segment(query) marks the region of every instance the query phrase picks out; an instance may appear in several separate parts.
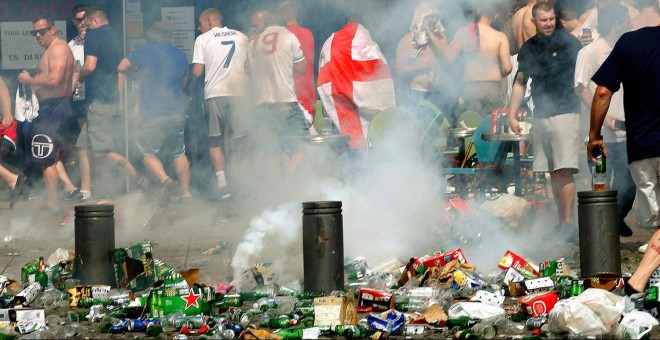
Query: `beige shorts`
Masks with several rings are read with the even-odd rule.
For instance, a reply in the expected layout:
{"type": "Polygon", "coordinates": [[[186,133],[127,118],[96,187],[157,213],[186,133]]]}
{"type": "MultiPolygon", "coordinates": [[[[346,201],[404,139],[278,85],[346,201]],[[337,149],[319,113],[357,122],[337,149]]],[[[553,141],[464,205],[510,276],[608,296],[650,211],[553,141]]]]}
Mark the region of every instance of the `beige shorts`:
{"type": "Polygon", "coordinates": [[[579,151],[581,145],[579,135],[579,114],[573,113],[566,113],[546,118],[541,118],[534,121],[532,136],[534,156],[533,170],[540,172],[552,172],[563,169],[569,169],[574,173],[578,173],[579,151]]]}
{"type": "Polygon", "coordinates": [[[660,158],[656,157],[633,162],[629,164],[630,172],[636,188],[635,204],[640,217],[638,223],[645,227],[655,227],[660,226],[658,201],[657,200],[660,195],[660,189],[658,177],[660,174],[660,158]]]}

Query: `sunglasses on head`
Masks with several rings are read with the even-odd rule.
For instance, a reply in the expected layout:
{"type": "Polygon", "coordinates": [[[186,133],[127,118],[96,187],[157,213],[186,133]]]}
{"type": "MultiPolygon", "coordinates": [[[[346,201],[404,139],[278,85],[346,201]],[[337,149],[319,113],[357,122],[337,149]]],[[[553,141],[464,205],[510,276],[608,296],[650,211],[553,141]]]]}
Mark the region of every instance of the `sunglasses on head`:
{"type": "Polygon", "coordinates": [[[36,36],[37,34],[44,35],[45,33],[46,32],[53,28],[53,26],[50,26],[48,27],[36,30],[29,31],[32,36],[36,36]]]}

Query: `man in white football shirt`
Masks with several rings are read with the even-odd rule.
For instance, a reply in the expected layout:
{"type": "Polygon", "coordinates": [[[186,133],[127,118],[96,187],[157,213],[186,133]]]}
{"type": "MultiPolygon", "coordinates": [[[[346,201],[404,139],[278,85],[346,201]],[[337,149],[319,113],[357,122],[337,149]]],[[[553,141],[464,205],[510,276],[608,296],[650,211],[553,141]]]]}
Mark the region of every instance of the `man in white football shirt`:
{"type": "Polygon", "coordinates": [[[231,141],[245,134],[247,116],[245,111],[239,109],[245,95],[246,74],[245,65],[248,39],[246,35],[236,30],[228,28],[222,24],[223,17],[221,11],[215,8],[210,8],[203,11],[199,18],[199,30],[202,34],[195,41],[192,61],[193,65],[192,72],[193,76],[198,77],[205,74],[204,83],[205,102],[208,114],[208,138],[210,159],[215,170],[220,199],[224,200],[231,197],[225,173],[225,159],[231,158],[229,150],[232,150],[231,141]]]}
{"type": "MultiPolygon", "coordinates": [[[[306,71],[307,62],[304,57],[299,40],[285,26],[284,20],[268,13],[265,19],[265,29],[251,39],[248,51],[248,58],[250,69],[251,82],[253,89],[254,102],[257,106],[255,117],[259,123],[256,127],[260,136],[269,136],[278,143],[263,143],[278,147],[289,159],[283,163],[285,173],[291,174],[303,157],[295,145],[295,136],[303,136],[308,134],[308,124],[298,103],[294,82],[294,72],[302,74],[306,71]]],[[[264,14],[262,9],[254,14],[264,14]]],[[[278,150],[272,150],[268,152],[278,152],[278,150]]]]}

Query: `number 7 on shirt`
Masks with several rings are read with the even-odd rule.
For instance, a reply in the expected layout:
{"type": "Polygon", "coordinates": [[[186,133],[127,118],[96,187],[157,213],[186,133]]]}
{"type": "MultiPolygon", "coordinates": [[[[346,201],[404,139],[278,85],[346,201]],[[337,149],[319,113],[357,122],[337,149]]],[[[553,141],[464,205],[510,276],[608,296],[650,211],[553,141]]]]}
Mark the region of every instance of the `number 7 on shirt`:
{"type": "Polygon", "coordinates": [[[235,41],[231,40],[233,41],[222,41],[221,44],[224,45],[231,45],[231,47],[228,54],[227,55],[224,60],[223,68],[228,68],[230,64],[234,54],[235,50],[235,41]]]}

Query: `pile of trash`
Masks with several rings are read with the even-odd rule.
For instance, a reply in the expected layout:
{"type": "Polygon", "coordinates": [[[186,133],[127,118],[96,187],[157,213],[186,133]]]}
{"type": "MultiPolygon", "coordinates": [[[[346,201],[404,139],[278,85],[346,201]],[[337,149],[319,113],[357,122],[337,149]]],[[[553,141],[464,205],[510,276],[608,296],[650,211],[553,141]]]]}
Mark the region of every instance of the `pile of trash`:
{"type": "Polygon", "coordinates": [[[484,339],[517,337],[529,339],[550,337],[640,339],[659,324],[655,317],[659,306],[657,281],[652,283],[643,296],[632,299],[622,294],[623,278],[612,276],[577,278],[563,258],[545,261],[537,265],[512,251],[506,251],[499,263],[497,272],[483,275],[470,263],[461,248],[413,257],[406,263],[393,258],[370,267],[365,258],[347,259],[344,267],[345,289],[329,292],[303,291],[301,282],[280,283],[268,264],[257,264],[244,272],[239,289],[230,282],[207,285],[199,281],[199,270],[178,272],[152,256],[152,244],[147,241],[125,248],[117,248],[113,253],[115,280],[113,284],[85,285],[74,278],[72,264],[74,253],[60,248],[47,259],[36,259],[23,267],[20,281],[12,281],[0,275],[0,339],[70,338],[98,333],[140,333],[149,337],[159,337],[163,332],[171,338],[180,339],[197,336],[209,339],[308,339],[332,337],[384,339],[393,336],[468,339],[484,339]]]}

